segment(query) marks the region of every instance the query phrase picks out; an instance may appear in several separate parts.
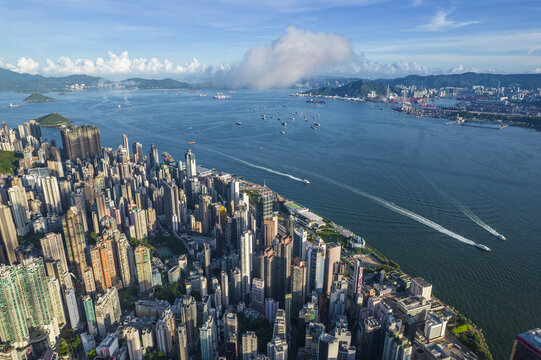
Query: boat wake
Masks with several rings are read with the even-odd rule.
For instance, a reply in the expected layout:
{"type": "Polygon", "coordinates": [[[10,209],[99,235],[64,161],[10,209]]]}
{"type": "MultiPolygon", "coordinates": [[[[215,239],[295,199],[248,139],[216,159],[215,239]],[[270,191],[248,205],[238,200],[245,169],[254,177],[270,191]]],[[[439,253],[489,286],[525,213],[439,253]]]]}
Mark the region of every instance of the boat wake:
{"type": "Polygon", "coordinates": [[[459,203],[456,203],[457,207],[469,218],[475,223],[493,235],[497,237],[502,240],[505,240],[505,237],[481,219],[468,208],[463,205],[459,203]]]}
{"type": "Polygon", "coordinates": [[[217,152],[213,150],[209,149],[205,147],[205,151],[206,150],[214,152],[221,154],[220,155],[239,162],[251,167],[255,168],[271,173],[292,179],[293,180],[301,182],[305,182],[305,180],[294,176],[290,174],[285,173],[269,168],[251,163],[242,159],[229,155],[217,152]]]}

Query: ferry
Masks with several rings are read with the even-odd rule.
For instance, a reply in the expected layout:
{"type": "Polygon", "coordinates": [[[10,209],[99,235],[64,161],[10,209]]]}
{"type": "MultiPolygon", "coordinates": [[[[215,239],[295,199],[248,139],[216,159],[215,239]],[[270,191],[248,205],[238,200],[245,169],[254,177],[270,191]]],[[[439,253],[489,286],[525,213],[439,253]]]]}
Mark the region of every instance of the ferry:
{"type": "Polygon", "coordinates": [[[17,107],[21,107],[25,105],[21,104],[15,104],[15,105],[10,103],[9,106],[11,108],[17,107]]]}
{"type": "Polygon", "coordinates": [[[491,250],[490,248],[485,245],[481,244],[476,244],[474,245],[477,249],[478,248],[482,250],[490,252],[491,250]]]}
{"type": "Polygon", "coordinates": [[[217,93],[214,97],[213,95],[213,99],[230,99],[231,97],[230,95],[226,95],[223,93],[217,93]]]}
{"type": "Polygon", "coordinates": [[[306,179],[303,179],[302,182],[306,184],[310,184],[310,181],[306,179]]]}

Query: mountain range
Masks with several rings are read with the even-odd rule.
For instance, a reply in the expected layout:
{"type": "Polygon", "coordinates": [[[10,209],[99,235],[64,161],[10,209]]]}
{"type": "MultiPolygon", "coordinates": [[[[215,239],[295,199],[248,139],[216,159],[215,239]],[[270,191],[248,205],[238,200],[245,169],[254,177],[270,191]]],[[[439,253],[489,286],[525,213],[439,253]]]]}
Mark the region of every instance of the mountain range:
{"type": "MultiPolygon", "coordinates": [[[[524,89],[536,89],[541,88],[541,74],[494,74],[469,72],[469,73],[446,75],[410,75],[405,77],[392,79],[360,80],[356,80],[340,87],[326,87],[309,91],[323,95],[335,95],[348,94],[348,96],[364,96],[373,90],[382,95],[386,89],[387,85],[394,87],[399,85],[424,87],[429,88],[454,87],[471,87],[477,85],[482,85],[487,87],[508,86],[518,86],[524,89]]],[[[57,77],[48,77],[40,75],[23,74],[0,68],[0,91],[35,92],[58,91],[64,91],[68,85],[83,84],[87,86],[96,86],[100,84],[119,84],[128,88],[151,89],[182,89],[207,87],[209,86],[195,85],[169,78],[159,80],[139,78],[131,78],[115,82],[101,77],[91,76],[82,74],[57,77]]]]}

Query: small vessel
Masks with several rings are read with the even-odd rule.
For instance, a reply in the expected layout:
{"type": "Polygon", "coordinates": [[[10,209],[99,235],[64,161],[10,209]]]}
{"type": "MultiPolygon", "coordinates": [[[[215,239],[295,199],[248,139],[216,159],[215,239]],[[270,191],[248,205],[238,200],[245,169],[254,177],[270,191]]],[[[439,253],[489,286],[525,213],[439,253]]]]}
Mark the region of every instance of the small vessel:
{"type": "Polygon", "coordinates": [[[282,122],[280,123],[284,126],[287,126],[287,123],[286,122],[282,122]]]}
{"type": "Polygon", "coordinates": [[[195,135],[196,134],[199,133],[200,130],[196,129],[198,130],[194,130],[195,135]]]}
{"type": "Polygon", "coordinates": [[[310,127],[314,130],[316,130],[318,129],[314,126],[312,126],[310,127]]]}
{"type": "Polygon", "coordinates": [[[308,103],[320,104],[324,104],[326,103],[325,100],[320,100],[310,99],[305,101],[308,103]]]}
{"type": "Polygon", "coordinates": [[[263,149],[263,147],[259,147],[259,151],[262,151],[263,149]]]}
{"type": "Polygon", "coordinates": [[[285,132],[284,130],[280,130],[280,132],[282,135],[286,133],[285,132]]]}
{"type": "Polygon", "coordinates": [[[194,141],[190,141],[186,144],[191,145],[193,145],[197,143],[194,141]]]}
{"type": "Polygon", "coordinates": [[[15,105],[10,103],[9,106],[11,108],[17,107],[21,107],[25,105],[21,104],[15,104],[15,105]]]}
{"type": "Polygon", "coordinates": [[[197,93],[197,91],[188,91],[188,93],[197,93]]]}
{"type": "Polygon", "coordinates": [[[503,241],[507,240],[505,236],[500,234],[496,236],[501,240],[505,240],[503,241]]]}
{"type": "Polygon", "coordinates": [[[490,252],[491,250],[490,248],[485,245],[481,244],[476,244],[474,245],[477,249],[478,248],[482,250],[490,252]]]}
{"type": "Polygon", "coordinates": [[[310,181],[306,179],[303,179],[302,182],[306,184],[310,184],[310,181]]]}
{"type": "Polygon", "coordinates": [[[201,94],[198,96],[203,97],[208,97],[208,95],[206,94],[201,94]]]}
{"type": "Polygon", "coordinates": [[[236,125],[241,126],[242,124],[242,122],[238,121],[237,120],[236,125]]]}
{"type": "Polygon", "coordinates": [[[319,127],[320,125],[320,123],[316,122],[314,122],[314,126],[315,125],[319,127]]]}
{"type": "Polygon", "coordinates": [[[226,95],[223,93],[217,93],[214,97],[213,95],[213,99],[228,99],[232,97],[230,95],[226,95]]]}

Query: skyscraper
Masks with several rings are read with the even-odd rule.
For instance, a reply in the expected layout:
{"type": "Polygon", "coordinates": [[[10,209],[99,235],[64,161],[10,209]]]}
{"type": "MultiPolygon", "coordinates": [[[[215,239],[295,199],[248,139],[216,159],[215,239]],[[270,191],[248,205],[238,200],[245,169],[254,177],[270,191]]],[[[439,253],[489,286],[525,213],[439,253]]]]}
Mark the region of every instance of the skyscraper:
{"type": "Polygon", "coordinates": [[[143,355],[140,336],[139,334],[139,330],[131,326],[127,326],[122,331],[122,335],[125,340],[127,344],[128,350],[129,360],[143,360],[143,355]]]}
{"type": "Polygon", "coordinates": [[[241,280],[242,296],[249,294],[251,285],[252,259],[253,231],[245,231],[241,237],[241,280]]]}
{"type": "Polygon", "coordinates": [[[150,248],[143,246],[138,246],[134,252],[137,275],[138,280],[139,292],[142,295],[147,295],[151,293],[153,288],[151,257],[150,248]]]}
{"type": "Polygon", "coordinates": [[[60,261],[64,271],[68,271],[68,265],[64,248],[62,237],[59,233],[48,233],[40,240],[41,246],[43,253],[45,259],[50,259],[60,261]]]}
{"type": "Polygon", "coordinates": [[[259,229],[263,227],[264,220],[272,220],[273,212],[273,200],[272,191],[266,188],[260,190],[258,195],[257,210],[257,225],[259,229]]]}
{"type": "Polygon", "coordinates": [[[152,168],[154,168],[159,165],[159,156],[158,149],[155,144],[151,144],[150,157],[150,163],[152,168]]]}
{"type": "Polygon", "coordinates": [[[541,339],[541,327],[536,329],[530,330],[516,335],[513,345],[510,360],[537,360],[541,359],[541,341],[538,339],[541,339]]]}
{"type": "Polygon", "coordinates": [[[61,200],[60,193],[56,177],[51,176],[41,177],[41,187],[43,194],[44,200],[47,210],[48,215],[53,213],[60,214],[63,212],[61,200]]]}
{"type": "Polygon", "coordinates": [[[143,161],[144,156],[143,155],[143,149],[142,144],[138,142],[134,142],[133,144],[132,142],[132,150],[135,164],[136,163],[142,163],[143,161]]]}
{"type": "Polygon", "coordinates": [[[109,289],[104,293],[98,297],[94,307],[95,307],[95,313],[98,331],[101,338],[105,338],[108,333],[119,325],[121,314],[120,302],[117,289],[113,287],[109,289]]]}
{"type": "Polygon", "coordinates": [[[128,160],[130,156],[130,152],[128,139],[127,135],[123,134],[122,133],[123,143],[123,147],[125,151],[128,158],[128,160]]]}
{"type": "Polygon", "coordinates": [[[85,255],[86,241],[83,222],[83,216],[77,207],[71,207],[62,219],[62,223],[64,236],[68,253],[68,258],[72,267],[72,271],[76,273],[81,278],[86,264],[85,255]]]}
{"type": "Polygon", "coordinates": [[[245,360],[249,360],[256,355],[257,355],[257,337],[254,331],[248,331],[242,335],[242,359],[245,360]]]}
{"type": "Polygon", "coordinates": [[[0,204],[0,233],[2,242],[2,246],[6,255],[4,257],[9,265],[14,264],[16,261],[15,249],[17,248],[19,244],[18,242],[17,233],[10,208],[6,205],[0,204]]]}
{"type": "Polygon", "coordinates": [[[195,298],[191,296],[187,295],[182,298],[181,307],[181,321],[186,327],[187,343],[189,347],[193,349],[196,345],[197,333],[197,307],[195,298]]]}
{"type": "Polygon", "coordinates": [[[315,291],[319,294],[323,292],[324,283],[325,267],[325,262],[326,248],[325,243],[321,242],[318,244],[314,244],[309,246],[307,252],[307,283],[306,290],[308,294],[312,291],[315,291]]]}
{"type": "Polygon", "coordinates": [[[188,355],[188,347],[187,338],[186,325],[182,323],[180,323],[177,327],[176,333],[177,335],[176,343],[177,345],[178,360],[188,360],[189,356],[188,355]]]}
{"type": "Polygon", "coordinates": [[[18,185],[14,185],[8,189],[8,194],[11,205],[13,211],[13,215],[17,229],[19,235],[23,236],[27,234],[29,230],[28,217],[28,202],[26,196],[26,192],[23,187],[18,185]]]}
{"type": "Polygon", "coordinates": [[[292,271],[292,280],[291,284],[292,302],[292,314],[294,318],[297,318],[299,311],[301,310],[306,298],[305,285],[306,287],[306,262],[300,258],[296,258],[293,260],[292,271]]]}
{"type": "Polygon", "coordinates": [[[92,298],[87,295],[82,297],[82,300],[84,308],[85,315],[87,323],[88,332],[93,336],[96,336],[98,333],[97,322],[95,312],[94,304],[92,298]]]}
{"type": "Polygon", "coordinates": [[[283,303],[285,294],[290,292],[291,288],[291,275],[292,253],[292,239],[285,235],[275,239],[274,241],[275,265],[275,271],[273,274],[273,280],[275,281],[273,297],[282,303],[283,303]]]}
{"type": "Polygon", "coordinates": [[[333,284],[333,274],[334,264],[340,262],[341,249],[341,245],[336,243],[326,244],[325,271],[325,282],[324,286],[326,295],[329,296],[331,287],[333,284]]]}
{"type": "Polygon", "coordinates": [[[209,316],[207,320],[199,330],[200,337],[201,351],[201,360],[214,360],[215,351],[216,351],[215,345],[216,341],[216,330],[213,316],[209,316]]]}
{"type": "Polygon", "coordinates": [[[85,125],[81,126],[70,126],[61,128],[61,135],[64,152],[65,157],[73,161],[78,158],[83,159],[90,157],[98,156],[101,152],[101,143],[100,132],[98,126],[85,125]]]}
{"type": "Polygon", "coordinates": [[[185,153],[185,159],[186,175],[189,179],[197,175],[195,154],[188,148],[186,155],[185,153]]]}

